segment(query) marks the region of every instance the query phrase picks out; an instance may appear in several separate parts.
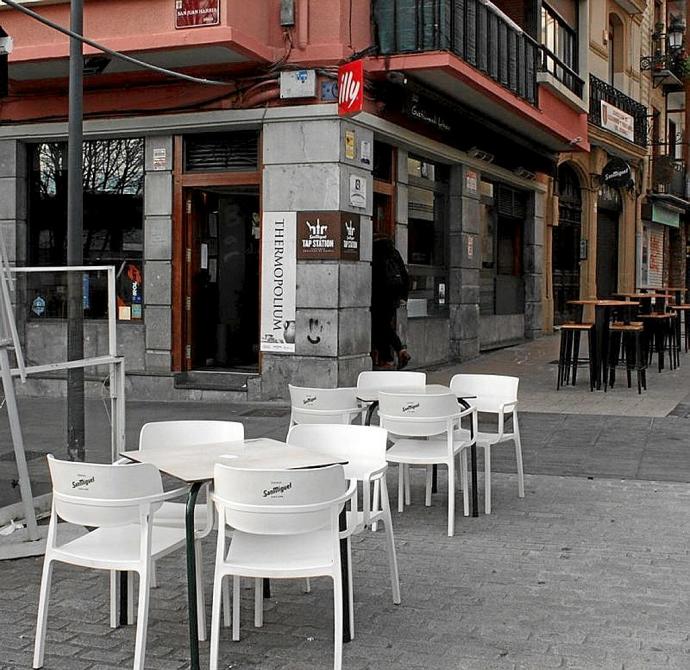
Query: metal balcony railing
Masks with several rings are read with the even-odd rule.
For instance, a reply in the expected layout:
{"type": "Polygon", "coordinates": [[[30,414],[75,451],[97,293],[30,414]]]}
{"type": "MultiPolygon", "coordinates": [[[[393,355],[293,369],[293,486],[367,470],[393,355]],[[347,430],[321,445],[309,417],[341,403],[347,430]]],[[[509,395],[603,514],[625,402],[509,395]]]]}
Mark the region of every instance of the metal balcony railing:
{"type": "Polygon", "coordinates": [[[633,117],[634,125],[633,142],[642,147],[647,147],[647,107],[629,97],[613,86],[599,79],[593,75],[590,75],[590,101],[589,122],[604,129],[605,127],[602,123],[602,100],[633,117]]]}
{"type": "Polygon", "coordinates": [[[665,154],[653,156],[651,160],[652,178],[652,185],[655,192],[669,194],[682,198],[686,198],[686,162],[682,159],[677,159],[665,154]]]}
{"type": "Polygon", "coordinates": [[[558,81],[580,98],[582,98],[584,89],[584,82],[575,71],[558,58],[556,55],[543,45],[540,45],[540,49],[541,57],[539,65],[539,70],[543,72],[548,72],[558,81]]]}
{"type": "Polygon", "coordinates": [[[541,47],[514,23],[478,0],[373,0],[373,13],[377,46],[380,54],[387,55],[441,50],[450,51],[489,77],[531,104],[536,105],[537,99],[536,71],[543,61],[541,47]]]}

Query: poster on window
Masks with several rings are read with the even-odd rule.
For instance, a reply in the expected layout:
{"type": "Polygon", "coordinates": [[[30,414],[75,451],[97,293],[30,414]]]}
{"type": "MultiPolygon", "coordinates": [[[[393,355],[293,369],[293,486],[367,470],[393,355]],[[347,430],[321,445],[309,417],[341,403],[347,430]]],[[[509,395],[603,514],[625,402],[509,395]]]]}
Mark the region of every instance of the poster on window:
{"type": "Polygon", "coordinates": [[[218,25],[220,21],[220,0],[175,0],[175,5],[176,29],[215,25],[218,25]]]}
{"type": "Polygon", "coordinates": [[[261,235],[262,241],[262,261],[260,351],[267,352],[294,353],[295,347],[296,258],[296,221],[297,217],[295,212],[264,212],[261,235]]]}

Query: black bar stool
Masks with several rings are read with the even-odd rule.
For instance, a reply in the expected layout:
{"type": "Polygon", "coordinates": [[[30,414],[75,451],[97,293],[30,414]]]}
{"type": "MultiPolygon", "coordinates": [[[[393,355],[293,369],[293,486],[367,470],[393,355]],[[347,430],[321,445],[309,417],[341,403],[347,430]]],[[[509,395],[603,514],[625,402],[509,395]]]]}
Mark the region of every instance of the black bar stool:
{"type": "Polygon", "coordinates": [[[609,326],[609,358],[604,376],[604,390],[607,391],[607,386],[614,387],[616,378],[616,368],[621,357],[624,362],[626,370],[628,388],[632,387],[632,370],[636,371],[638,391],[641,395],[642,388],[646,389],[646,359],[643,346],[644,326],[639,322],[626,323],[614,321],[609,326]]]}
{"type": "Polygon", "coordinates": [[[590,391],[594,390],[595,377],[591,353],[594,349],[594,323],[565,323],[560,326],[561,335],[557,377],[557,391],[561,386],[572,383],[573,387],[576,383],[578,365],[586,362],[589,367],[589,377],[590,391]],[[580,358],[580,346],[581,336],[583,332],[587,333],[588,341],[588,354],[586,358],[580,358]]]}

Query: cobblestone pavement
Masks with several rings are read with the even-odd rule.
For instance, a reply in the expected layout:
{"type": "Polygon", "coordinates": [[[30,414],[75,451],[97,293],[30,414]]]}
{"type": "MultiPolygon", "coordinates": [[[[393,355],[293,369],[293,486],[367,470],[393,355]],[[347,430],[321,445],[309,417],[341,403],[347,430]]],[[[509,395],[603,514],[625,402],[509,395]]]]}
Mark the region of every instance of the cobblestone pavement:
{"type": "MultiPolygon", "coordinates": [[[[356,609],[356,639],[344,648],[345,670],[524,669],[560,668],[637,670],[690,669],[690,559],[687,540],[690,521],[690,360],[675,372],[650,373],[650,391],[641,397],[626,388],[591,394],[583,384],[558,393],[553,390],[555,337],[492,353],[466,365],[435,370],[429,378],[445,383],[458,370],[518,374],[521,378],[521,424],[526,476],[526,498],[518,500],[512,448],[496,449],[492,455],[494,500],[492,516],[457,517],[455,538],[446,537],[446,490],[444,473],[431,508],[423,507],[423,472],[413,471],[413,505],[402,514],[393,513],[403,598],[401,606],[392,605],[382,533],[366,533],[353,540],[356,609]]],[[[308,670],[332,666],[332,589],[327,580],[314,580],[310,595],[296,582],[274,582],[263,629],[253,628],[252,595],[247,582],[242,595],[243,623],[241,642],[233,643],[224,629],[221,642],[221,669],[308,670]]],[[[59,565],[55,567],[45,669],[91,670],[132,667],[135,628],[109,629],[106,575],[59,565]]],[[[0,670],[30,668],[42,558],[0,562],[0,670]]],[[[153,591],[146,668],[180,670],[188,667],[184,557],[181,552],[159,562],[160,587],[153,591]]],[[[127,403],[127,444],[132,449],[144,421],[177,418],[214,418],[243,421],[247,436],[285,437],[288,409],[278,404],[234,405],[211,403],[127,403]]],[[[44,453],[64,454],[64,403],[58,399],[20,399],[34,494],[49,491],[44,453]]],[[[87,402],[87,453],[90,460],[108,461],[109,420],[101,402],[87,402]]],[[[5,418],[0,413],[0,507],[19,498],[11,483],[16,476],[5,418]]],[[[214,543],[211,536],[203,546],[209,614],[214,543]]],[[[395,469],[388,475],[392,501],[396,505],[395,469]]],[[[202,668],[208,663],[208,643],[202,643],[202,668]]]]}
{"type": "MultiPolygon", "coordinates": [[[[541,668],[653,669],[690,667],[690,642],[688,638],[690,567],[688,544],[690,492],[681,484],[528,475],[525,500],[517,499],[515,476],[495,475],[494,515],[457,519],[455,538],[445,537],[445,478],[431,508],[424,508],[422,472],[413,472],[413,505],[394,518],[402,585],[402,605],[392,605],[382,533],[367,533],[355,539],[353,553],[356,596],[356,638],[344,650],[344,667],[351,670],[541,668]]],[[[249,584],[243,591],[242,641],[233,644],[226,629],[221,636],[221,667],[304,670],[330,668],[332,649],[332,590],[327,580],[314,580],[312,592],[304,595],[298,582],[274,583],[263,629],[254,629],[249,584]]],[[[103,574],[56,566],[45,665],[47,669],[91,670],[130,667],[133,655],[134,626],[111,630],[107,624],[107,580],[103,574]]],[[[41,559],[25,559],[3,563],[0,581],[0,667],[9,670],[30,667],[41,559]]],[[[183,556],[179,554],[159,562],[160,587],[153,591],[147,668],[174,669],[187,668],[183,556]]],[[[204,546],[207,594],[210,599],[213,541],[204,546]]],[[[202,643],[202,667],[207,663],[208,643],[202,643]]]]}

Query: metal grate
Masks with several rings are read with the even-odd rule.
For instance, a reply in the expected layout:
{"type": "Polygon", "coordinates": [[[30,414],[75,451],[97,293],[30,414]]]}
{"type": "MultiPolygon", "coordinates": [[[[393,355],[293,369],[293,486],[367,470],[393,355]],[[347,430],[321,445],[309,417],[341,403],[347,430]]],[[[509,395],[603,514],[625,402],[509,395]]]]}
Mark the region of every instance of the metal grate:
{"type": "Polygon", "coordinates": [[[240,415],[247,417],[284,417],[290,415],[290,409],[280,408],[257,408],[253,409],[247,410],[240,415]]]}
{"type": "Polygon", "coordinates": [[[256,170],[258,166],[258,157],[259,135],[258,131],[237,131],[239,132],[192,135],[185,137],[185,172],[239,171],[256,170]]]}
{"type": "MultiPolygon", "coordinates": [[[[34,451],[30,450],[25,451],[26,460],[29,461],[36,460],[45,456],[43,452],[34,451]]],[[[7,462],[15,460],[14,450],[6,453],[0,454],[0,462],[7,462]]]]}

